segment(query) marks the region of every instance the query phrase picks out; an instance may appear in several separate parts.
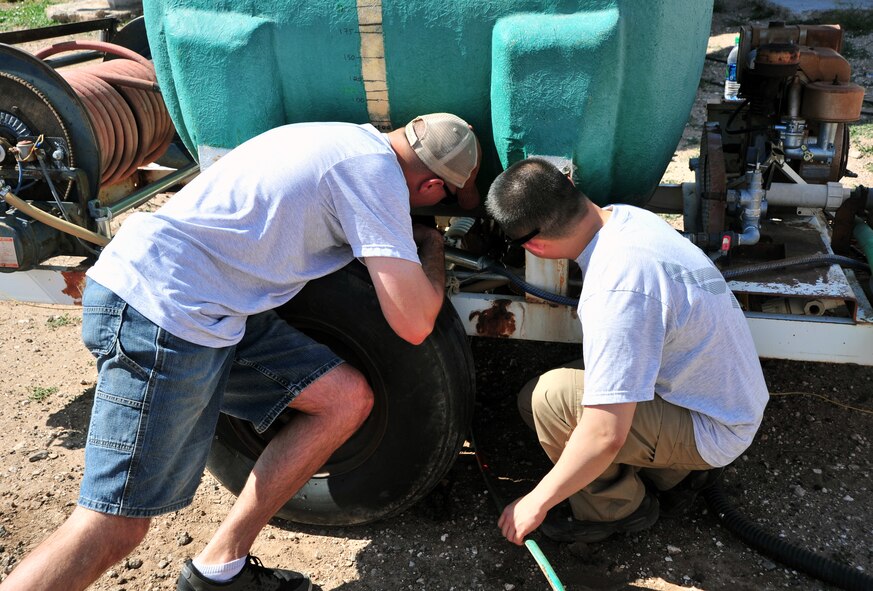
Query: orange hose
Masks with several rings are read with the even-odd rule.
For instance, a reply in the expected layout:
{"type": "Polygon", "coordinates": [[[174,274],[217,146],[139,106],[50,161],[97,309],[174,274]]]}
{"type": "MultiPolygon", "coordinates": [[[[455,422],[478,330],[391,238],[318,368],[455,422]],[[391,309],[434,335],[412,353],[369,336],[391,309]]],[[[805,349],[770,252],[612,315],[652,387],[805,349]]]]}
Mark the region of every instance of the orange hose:
{"type": "Polygon", "coordinates": [[[175,130],[164,103],[156,88],[156,78],[152,63],[129,49],[105,42],[80,40],[59,43],[38,51],[35,56],[42,59],[61,52],[84,49],[100,51],[123,58],[60,72],[82,101],[87,111],[96,135],[101,167],[101,185],[108,185],[122,181],[132,175],[137,168],[160,157],[173,141],[175,130]],[[143,84],[135,84],[138,79],[143,84]]]}

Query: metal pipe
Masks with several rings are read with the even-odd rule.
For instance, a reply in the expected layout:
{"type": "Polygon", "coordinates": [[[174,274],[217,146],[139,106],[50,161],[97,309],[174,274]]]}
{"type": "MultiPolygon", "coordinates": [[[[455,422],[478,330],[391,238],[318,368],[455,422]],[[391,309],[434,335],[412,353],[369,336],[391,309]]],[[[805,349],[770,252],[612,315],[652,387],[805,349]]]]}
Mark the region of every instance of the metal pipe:
{"type": "MultiPolygon", "coordinates": [[[[832,143],[830,148],[823,147],[817,143],[814,145],[808,143],[805,147],[791,148],[786,147],[783,151],[786,157],[793,160],[808,160],[828,162],[836,155],[832,143]]],[[[816,138],[809,138],[814,139],[818,142],[827,140],[816,138]]]]}
{"type": "Polygon", "coordinates": [[[89,208],[92,216],[99,222],[104,219],[109,222],[114,216],[145,203],[157,194],[185,180],[199,172],[199,164],[195,162],[164,177],[110,206],[102,207],[98,201],[94,200],[89,203],[89,208]]]}
{"type": "Polygon", "coordinates": [[[104,40],[109,41],[114,34],[120,21],[114,18],[102,18],[91,20],[55,25],[39,28],[0,33],[0,43],[11,45],[66,36],[81,33],[95,31],[102,31],[103,36],[110,37],[104,40]]]}
{"type": "Polygon", "coordinates": [[[742,191],[741,202],[745,202],[743,208],[741,217],[743,226],[743,231],[737,235],[737,245],[752,245],[757,244],[760,239],[759,221],[762,213],[762,205],[765,192],[764,193],[762,182],[762,174],[759,166],[754,171],[747,173],[749,189],[742,191]]]}
{"type": "Polygon", "coordinates": [[[799,118],[801,98],[801,89],[802,87],[799,79],[796,77],[789,87],[788,98],[788,113],[791,118],[799,118]]]}
{"type": "Polygon", "coordinates": [[[88,62],[96,60],[102,60],[105,56],[103,53],[95,51],[85,51],[56,58],[49,58],[44,60],[45,64],[55,70],[61,69],[69,66],[88,62]]]}
{"type": "Polygon", "coordinates": [[[477,257],[460,249],[446,245],[445,250],[445,258],[446,262],[458,265],[476,271],[484,271],[492,262],[485,256],[477,257]]]}
{"type": "Polygon", "coordinates": [[[830,182],[825,185],[780,183],[772,183],[770,187],[766,192],[766,201],[771,206],[783,206],[824,209],[832,211],[838,209],[851,195],[851,189],[847,188],[836,182],[830,182]]]}
{"type": "Polygon", "coordinates": [[[833,151],[837,130],[839,124],[834,122],[822,122],[820,126],[818,142],[818,146],[823,149],[833,151]]]}
{"type": "Polygon", "coordinates": [[[0,185],[0,197],[12,206],[36,220],[56,229],[100,246],[104,246],[110,242],[108,238],[92,232],[80,226],[76,225],[54,216],[40,209],[33,206],[21,199],[13,193],[8,185],[0,185]]]}

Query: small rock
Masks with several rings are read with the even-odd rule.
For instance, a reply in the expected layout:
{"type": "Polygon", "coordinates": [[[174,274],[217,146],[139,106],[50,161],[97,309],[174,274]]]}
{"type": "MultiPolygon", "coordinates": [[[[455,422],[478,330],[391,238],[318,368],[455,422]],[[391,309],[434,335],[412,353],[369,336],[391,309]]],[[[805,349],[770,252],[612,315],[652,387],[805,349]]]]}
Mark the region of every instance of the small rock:
{"type": "Polygon", "coordinates": [[[31,462],[36,462],[48,458],[49,454],[48,450],[40,450],[29,457],[28,460],[31,462]]]}
{"type": "Polygon", "coordinates": [[[853,502],[854,500],[854,498],[849,495],[847,495],[843,497],[843,500],[849,502],[853,502]]]}
{"type": "Polygon", "coordinates": [[[798,485],[796,485],[793,490],[794,494],[799,497],[801,497],[805,496],[806,492],[806,491],[802,486],[798,485]]]}
{"type": "Polygon", "coordinates": [[[507,591],[512,591],[515,589],[515,585],[510,583],[506,583],[505,585],[504,583],[504,590],[507,591]]]}
{"type": "Polygon", "coordinates": [[[673,558],[670,556],[666,556],[664,559],[665,562],[673,562],[673,558]]]}
{"type": "Polygon", "coordinates": [[[138,558],[130,558],[126,561],[125,566],[127,569],[134,570],[141,568],[143,565],[143,561],[138,558]]]}
{"type": "Polygon", "coordinates": [[[193,539],[188,532],[182,532],[176,539],[178,546],[184,546],[190,544],[193,540],[193,539]]]}
{"type": "Polygon", "coordinates": [[[671,545],[667,545],[667,550],[670,555],[674,555],[679,553],[682,551],[679,547],[671,545]]]}
{"type": "Polygon", "coordinates": [[[158,567],[161,569],[163,569],[169,566],[170,562],[166,560],[162,560],[158,563],[158,567]]]}

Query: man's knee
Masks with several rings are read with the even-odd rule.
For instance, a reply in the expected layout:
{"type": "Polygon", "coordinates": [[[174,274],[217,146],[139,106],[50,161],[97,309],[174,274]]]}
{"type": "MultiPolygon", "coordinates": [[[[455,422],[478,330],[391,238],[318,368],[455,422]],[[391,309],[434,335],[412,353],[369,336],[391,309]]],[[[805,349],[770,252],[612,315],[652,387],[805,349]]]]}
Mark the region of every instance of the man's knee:
{"type": "Polygon", "coordinates": [[[144,539],[150,527],[151,518],[137,518],[104,514],[81,507],[77,507],[69,519],[71,525],[84,535],[94,539],[104,540],[115,555],[114,561],[121,560],[136,548],[144,539]]]}
{"type": "Polygon", "coordinates": [[[534,429],[537,422],[551,422],[558,421],[570,425],[575,425],[579,402],[577,392],[577,376],[573,368],[558,368],[549,371],[526,384],[519,393],[518,398],[519,411],[527,424],[534,429]]]}
{"type": "Polygon", "coordinates": [[[126,533],[122,535],[126,547],[118,549],[124,554],[118,560],[128,555],[142,542],[149,530],[151,521],[150,519],[132,518],[123,518],[124,522],[122,526],[126,533]]]}
{"type": "Polygon", "coordinates": [[[340,428],[344,428],[348,425],[357,428],[369,415],[374,402],[374,393],[362,373],[347,363],[343,363],[319,378],[311,384],[291,403],[291,407],[304,413],[329,417],[340,428]]]}
{"type": "Polygon", "coordinates": [[[339,367],[349,372],[348,378],[350,382],[349,390],[351,410],[358,416],[359,422],[363,422],[369,415],[372,409],[374,402],[374,394],[369,384],[363,374],[346,363],[339,367]]]}

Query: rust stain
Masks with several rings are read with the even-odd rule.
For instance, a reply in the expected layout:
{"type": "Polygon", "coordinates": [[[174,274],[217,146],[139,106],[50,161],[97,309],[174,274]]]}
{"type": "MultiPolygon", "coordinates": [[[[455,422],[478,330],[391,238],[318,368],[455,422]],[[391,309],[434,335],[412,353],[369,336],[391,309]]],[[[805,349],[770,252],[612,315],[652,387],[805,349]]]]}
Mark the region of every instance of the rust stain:
{"type": "Polygon", "coordinates": [[[471,312],[468,319],[472,322],[476,318],[476,331],[479,336],[506,338],[512,336],[516,330],[515,314],[507,310],[512,300],[504,299],[500,299],[492,302],[490,308],[485,310],[471,312]]]}
{"type": "Polygon", "coordinates": [[[81,305],[82,301],[82,296],[85,286],[85,271],[63,271],[61,273],[64,279],[66,287],[61,292],[70,297],[74,300],[73,304],[81,305]]]}

